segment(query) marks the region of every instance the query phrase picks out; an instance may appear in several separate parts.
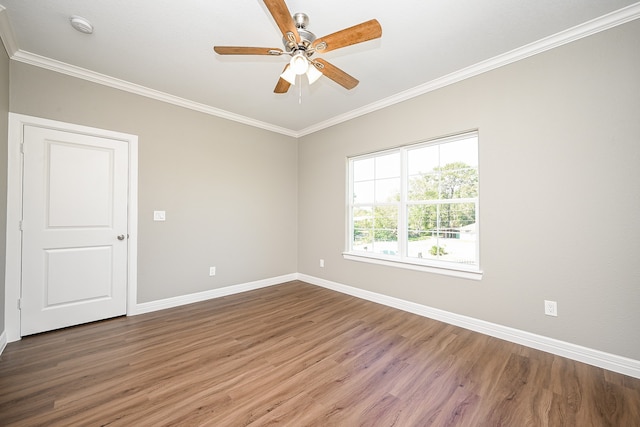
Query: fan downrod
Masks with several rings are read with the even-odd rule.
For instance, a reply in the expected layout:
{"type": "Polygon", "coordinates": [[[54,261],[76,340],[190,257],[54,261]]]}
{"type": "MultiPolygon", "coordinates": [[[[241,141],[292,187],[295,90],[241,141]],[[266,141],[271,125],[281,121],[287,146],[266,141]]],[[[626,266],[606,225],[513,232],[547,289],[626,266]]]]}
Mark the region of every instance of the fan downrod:
{"type": "Polygon", "coordinates": [[[309,17],[304,13],[294,13],[292,17],[298,32],[300,41],[297,45],[293,40],[292,42],[292,37],[283,37],[283,43],[287,52],[293,52],[299,50],[307,51],[317,38],[315,34],[305,28],[309,25],[309,17]]]}
{"type": "Polygon", "coordinates": [[[296,13],[293,15],[293,19],[297,28],[300,29],[305,29],[309,23],[309,16],[303,13],[296,13]]]}

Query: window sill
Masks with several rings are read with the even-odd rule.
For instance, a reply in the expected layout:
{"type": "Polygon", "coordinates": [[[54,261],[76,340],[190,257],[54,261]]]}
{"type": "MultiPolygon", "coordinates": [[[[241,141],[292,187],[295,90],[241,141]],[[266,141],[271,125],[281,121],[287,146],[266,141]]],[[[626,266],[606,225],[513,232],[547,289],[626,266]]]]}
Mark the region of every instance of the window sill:
{"type": "Polygon", "coordinates": [[[483,275],[483,271],[475,271],[467,270],[462,268],[458,269],[453,268],[429,266],[428,265],[416,264],[373,256],[345,252],[342,257],[347,260],[369,263],[386,266],[406,269],[462,278],[474,280],[481,280],[483,275]]]}

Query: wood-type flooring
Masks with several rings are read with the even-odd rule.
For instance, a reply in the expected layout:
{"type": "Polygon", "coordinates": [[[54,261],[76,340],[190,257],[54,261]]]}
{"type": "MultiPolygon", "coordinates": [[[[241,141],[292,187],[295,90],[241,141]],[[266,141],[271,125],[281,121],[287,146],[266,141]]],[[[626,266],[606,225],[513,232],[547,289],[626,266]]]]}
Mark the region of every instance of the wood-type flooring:
{"type": "Polygon", "coordinates": [[[0,426],[294,426],[606,426],[625,427],[640,426],[640,380],[536,350],[305,283],[297,281],[143,315],[113,319],[23,338],[20,342],[9,343],[0,358],[0,426]]]}

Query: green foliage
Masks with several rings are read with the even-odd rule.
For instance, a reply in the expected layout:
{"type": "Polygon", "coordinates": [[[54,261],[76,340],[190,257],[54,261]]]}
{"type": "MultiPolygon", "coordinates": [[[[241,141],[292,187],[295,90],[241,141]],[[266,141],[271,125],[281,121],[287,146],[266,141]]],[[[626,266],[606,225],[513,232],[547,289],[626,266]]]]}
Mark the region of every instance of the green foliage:
{"type": "Polygon", "coordinates": [[[445,251],[445,250],[444,246],[440,247],[441,246],[433,245],[430,250],[430,254],[434,256],[440,256],[449,254],[445,251]]]}
{"type": "Polygon", "coordinates": [[[445,165],[443,168],[435,168],[435,171],[440,174],[440,190],[441,198],[445,199],[470,198],[477,197],[478,175],[477,170],[468,166],[462,162],[456,162],[445,165]]]}
{"type": "Polygon", "coordinates": [[[373,241],[397,241],[398,231],[398,210],[396,205],[384,205],[382,206],[376,206],[372,208],[358,208],[354,212],[354,242],[364,242],[369,243],[373,241]]]}
{"type": "Polygon", "coordinates": [[[374,232],[374,237],[375,241],[379,242],[383,241],[387,242],[392,241],[397,241],[397,231],[396,229],[390,230],[392,229],[376,229],[374,232]]]}
{"type": "MultiPolygon", "coordinates": [[[[476,222],[475,202],[460,202],[460,199],[472,199],[478,197],[478,170],[462,162],[455,162],[434,168],[428,173],[410,177],[408,185],[408,197],[411,202],[427,202],[408,205],[408,239],[412,241],[426,239],[437,236],[451,239],[452,229],[457,229],[476,222]],[[438,201],[438,203],[429,203],[429,201],[438,201]]],[[[391,204],[355,207],[353,213],[354,241],[360,244],[371,243],[375,241],[382,242],[398,241],[398,208],[395,203],[399,197],[399,193],[387,201],[391,204]]],[[[431,250],[432,255],[446,255],[444,248],[434,246],[431,250]]]]}
{"type": "Polygon", "coordinates": [[[410,201],[451,200],[453,203],[427,204],[420,204],[410,205],[408,215],[409,239],[419,239],[426,232],[440,229],[459,228],[476,222],[475,203],[456,203],[456,199],[476,198],[478,194],[478,170],[461,162],[454,162],[441,167],[436,167],[429,173],[415,177],[409,180],[409,197],[410,201]]]}

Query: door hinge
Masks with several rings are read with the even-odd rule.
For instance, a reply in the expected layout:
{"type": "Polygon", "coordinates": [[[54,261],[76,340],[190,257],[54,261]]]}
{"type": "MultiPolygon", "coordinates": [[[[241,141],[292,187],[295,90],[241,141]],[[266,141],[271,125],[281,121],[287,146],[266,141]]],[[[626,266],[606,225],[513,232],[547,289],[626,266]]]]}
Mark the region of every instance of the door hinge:
{"type": "Polygon", "coordinates": [[[24,231],[23,225],[24,227],[23,220],[20,220],[19,223],[19,229],[20,231],[24,231]]]}
{"type": "Polygon", "coordinates": [[[20,143],[20,153],[23,154],[24,154],[24,143],[20,143]]]}
{"type": "Polygon", "coordinates": [[[19,299],[17,301],[17,306],[18,310],[21,310],[22,308],[22,303],[21,301],[23,300],[19,299]]]}

